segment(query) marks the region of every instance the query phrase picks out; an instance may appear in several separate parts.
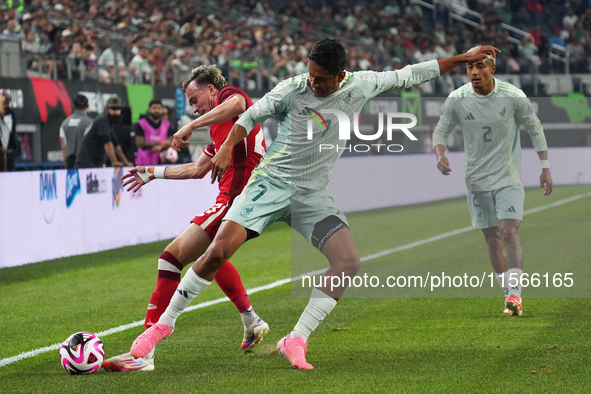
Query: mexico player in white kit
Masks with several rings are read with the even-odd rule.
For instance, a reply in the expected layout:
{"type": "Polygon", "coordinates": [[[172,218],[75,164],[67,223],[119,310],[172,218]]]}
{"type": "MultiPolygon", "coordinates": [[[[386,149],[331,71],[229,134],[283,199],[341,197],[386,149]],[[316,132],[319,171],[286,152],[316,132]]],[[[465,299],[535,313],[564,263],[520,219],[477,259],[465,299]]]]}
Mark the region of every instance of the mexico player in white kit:
{"type": "MultiPolygon", "coordinates": [[[[277,221],[283,221],[299,232],[328,259],[329,267],[322,277],[339,276],[355,277],[360,267],[358,252],[345,216],[336,207],[327,187],[332,169],[343,150],[339,149],[328,152],[319,152],[320,143],[344,147],[347,141],[339,138],[338,120],[334,112],[325,115],[325,121],[312,124],[312,139],[308,138],[308,111],[338,110],[346,113],[351,126],[355,114],[360,112],[368,100],[384,92],[407,88],[431,80],[460,64],[484,59],[486,53],[498,53],[498,48],[484,47],[475,52],[413,65],[392,72],[345,72],[346,54],[344,47],[333,39],[324,39],[317,44],[309,55],[308,73],[284,80],[246,111],[235,124],[212,160],[212,179],[223,176],[229,166],[233,147],[249,135],[252,126],[276,115],[279,119],[278,135],[242,192],[230,209],[212,243],[184,277],[178,287],[188,297],[175,295],[159,321],[135,340],[129,352],[136,357],[142,357],[149,353],[159,341],[172,333],[177,318],[193,299],[209,286],[220,265],[220,257],[233,255],[244,242],[259,235],[266,227],[277,221]]],[[[277,349],[298,369],[314,369],[306,360],[308,338],[332,310],[346,289],[345,285],[334,288],[327,285],[313,288],[310,300],[294,329],[278,342],[277,349]]]]}
{"type": "Polygon", "coordinates": [[[521,286],[520,278],[523,272],[523,255],[518,232],[523,217],[524,191],[520,173],[521,161],[521,150],[519,124],[523,125],[530,136],[541,163],[540,185],[545,189],[544,196],[549,195],[553,189],[547,153],[547,144],[540,121],[534,111],[529,100],[521,90],[510,84],[494,78],[495,59],[491,56],[482,61],[467,64],[466,68],[470,81],[449,95],[442,109],[442,114],[434,133],[433,144],[437,157],[437,167],[442,174],[449,175],[451,169],[445,153],[447,137],[459,123],[463,133],[466,157],[465,174],[468,202],[473,226],[482,229],[488,248],[490,261],[505,295],[505,314],[522,316],[521,286]]]}

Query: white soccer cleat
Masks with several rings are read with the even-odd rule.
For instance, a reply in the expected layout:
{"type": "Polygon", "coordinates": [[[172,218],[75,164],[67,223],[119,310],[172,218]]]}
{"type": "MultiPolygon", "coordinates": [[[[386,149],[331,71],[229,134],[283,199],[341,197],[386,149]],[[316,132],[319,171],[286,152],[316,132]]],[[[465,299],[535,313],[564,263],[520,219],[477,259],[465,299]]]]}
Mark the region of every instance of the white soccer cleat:
{"type": "Polygon", "coordinates": [[[269,328],[268,324],[259,317],[249,326],[244,328],[244,336],[243,341],[241,345],[241,350],[249,350],[253,348],[256,344],[262,341],[264,335],[269,332],[269,328]]]}
{"type": "Polygon", "coordinates": [[[102,367],[108,371],[119,372],[149,371],[154,370],[154,348],[149,354],[141,358],[136,358],[127,353],[116,356],[103,361],[102,367]]]}

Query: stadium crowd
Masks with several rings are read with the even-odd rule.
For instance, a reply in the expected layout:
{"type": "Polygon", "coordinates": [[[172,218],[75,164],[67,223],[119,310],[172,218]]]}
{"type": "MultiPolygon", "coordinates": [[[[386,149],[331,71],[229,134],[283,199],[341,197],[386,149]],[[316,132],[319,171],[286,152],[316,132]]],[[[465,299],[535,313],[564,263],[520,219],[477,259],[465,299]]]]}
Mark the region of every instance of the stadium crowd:
{"type": "Polygon", "coordinates": [[[28,58],[29,68],[51,77],[97,79],[103,82],[152,83],[158,85],[176,85],[192,67],[216,63],[230,78],[263,79],[273,82],[307,71],[307,55],[318,38],[329,36],[340,38],[348,50],[348,70],[386,70],[427,60],[447,57],[464,52],[477,43],[492,44],[503,51],[496,64],[500,73],[530,73],[534,69],[543,72],[560,71],[547,61],[551,50],[563,56],[568,52],[571,72],[591,73],[591,0],[434,0],[436,12],[421,6],[411,0],[367,1],[355,0],[259,1],[255,0],[157,1],[135,2],[124,0],[12,0],[13,7],[1,10],[2,40],[21,41],[28,58]],[[503,23],[529,33],[516,43],[503,23]],[[450,19],[452,13],[481,26],[476,27],[450,19]]]}

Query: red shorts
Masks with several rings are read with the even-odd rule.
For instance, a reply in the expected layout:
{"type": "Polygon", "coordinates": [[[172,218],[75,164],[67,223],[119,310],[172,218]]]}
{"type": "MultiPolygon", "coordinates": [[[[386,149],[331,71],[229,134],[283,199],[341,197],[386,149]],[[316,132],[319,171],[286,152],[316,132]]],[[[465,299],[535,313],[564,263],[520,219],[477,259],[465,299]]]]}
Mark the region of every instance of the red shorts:
{"type": "Polygon", "coordinates": [[[221,224],[224,217],[231,205],[231,200],[224,203],[223,202],[217,203],[211,208],[202,213],[197,215],[191,222],[196,224],[200,226],[209,236],[212,242],[221,224]]]}

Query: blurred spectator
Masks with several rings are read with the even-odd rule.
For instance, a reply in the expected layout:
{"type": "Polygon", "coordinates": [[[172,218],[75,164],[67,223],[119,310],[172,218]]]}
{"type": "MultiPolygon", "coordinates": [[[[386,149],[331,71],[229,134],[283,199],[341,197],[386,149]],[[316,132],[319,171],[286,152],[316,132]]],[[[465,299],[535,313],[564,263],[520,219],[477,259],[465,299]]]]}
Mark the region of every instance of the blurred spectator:
{"type": "Polygon", "coordinates": [[[511,5],[507,2],[504,7],[500,10],[498,12],[503,22],[509,25],[512,25],[514,21],[515,15],[515,14],[511,9],[511,5]]]}
{"type": "Polygon", "coordinates": [[[113,126],[121,123],[121,114],[122,102],[119,97],[113,96],[108,99],[105,109],[105,113],[95,118],[88,132],[85,133],[81,146],[76,158],[75,164],[75,168],[85,168],[104,167],[107,157],[113,166],[132,166],[123,153],[116,138],[113,130],[113,126]]]}
{"type": "Polygon", "coordinates": [[[444,45],[446,41],[446,34],[442,24],[438,23],[439,24],[436,24],[434,29],[433,31],[433,35],[436,39],[436,45],[444,45]]]}
{"type": "Polygon", "coordinates": [[[148,83],[152,81],[153,69],[148,59],[149,54],[148,49],[144,46],[140,47],[137,55],[135,55],[129,64],[129,69],[130,75],[132,82],[137,83],[148,83]]]}
{"type": "Polygon", "coordinates": [[[580,29],[581,29],[586,32],[591,32],[591,3],[588,8],[587,8],[585,12],[578,21],[580,29]]]}
{"type": "Polygon", "coordinates": [[[562,28],[562,18],[565,14],[565,9],[563,0],[550,0],[545,7],[544,18],[546,25],[552,28],[562,28]]]}
{"type": "Polygon", "coordinates": [[[165,68],[167,73],[166,77],[167,85],[178,85],[182,79],[182,76],[190,71],[190,67],[183,62],[186,56],[186,52],[182,49],[176,49],[173,54],[168,57],[165,68]]]}
{"type": "Polygon", "coordinates": [[[537,22],[533,27],[529,32],[529,33],[533,38],[534,40],[533,42],[539,49],[542,45],[542,35],[540,31],[540,26],[537,22]]]}
{"type": "Polygon", "coordinates": [[[566,48],[566,43],[564,39],[561,35],[562,31],[563,30],[558,27],[554,29],[554,34],[551,38],[550,40],[550,44],[551,46],[554,44],[559,46],[563,48],[566,48]]]}
{"type": "Polygon", "coordinates": [[[500,72],[507,68],[508,59],[515,58],[519,61],[517,43],[501,39],[501,22],[532,33],[543,61],[548,62],[548,44],[555,28],[562,28],[561,37],[566,41],[571,35],[581,39],[591,28],[591,9],[584,0],[509,0],[436,0],[436,18],[431,18],[431,13],[412,0],[363,1],[359,0],[337,0],[303,3],[244,0],[199,3],[200,8],[188,1],[151,1],[137,3],[121,0],[78,2],[52,0],[47,2],[32,0],[21,14],[22,34],[19,29],[14,10],[5,11],[2,29],[11,40],[19,33],[31,65],[45,77],[55,69],[59,78],[97,78],[106,83],[130,83],[176,84],[174,75],[202,64],[215,64],[233,79],[239,78],[250,87],[256,86],[259,81],[268,86],[306,70],[307,50],[321,37],[327,34],[338,37],[346,46],[355,68],[381,70],[388,66],[392,57],[399,57],[404,64],[415,62],[424,56],[422,44],[428,40],[429,50],[440,56],[442,51],[460,53],[479,43],[501,45],[506,49],[498,66],[500,72]],[[482,23],[470,10],[481,14],[485,21],[482,30],[448,18],[449,9],[469,20],[482,23]],[[90,43],[99,51],[94,55],[83,56],[85,43],[90,43]],[[100,70],[91,70],[95,62],[91,57],[99,55],[100,70]],[[181,48],[185,55],[178,57],[175,52],[181,48]],[[141,47],[151,48],[148,53],[140,52],[141,47]],[[318,9],[314,12],[309,4],[316,4],[318,9]]]}
{"type": "Polygon", "coordinates": [[[137,147],[136,159],[135,161],[136,165],[158,165],[160,152],[172,146],[172,136],[176,130],[171,127],[171,122],[167,120],[162,120],[163,112],[161,101],[157,100],[152,100],[149,105],[148,111],[146,116],[140,118],[138,122],[133,127],[133,132],[135,136],[135,143],[137,147]]]}
{"type": "Polygon", "coordinates": [[[152,68],[154,75],[154,82],[158,83],[162,74],[164,65],[164,59],[163,61],[164,54],[161,47],[157,45],[157,46],[153,47],[151,52],[148,57],[149,62],[152,68]]]}
{"type": "Polygon", "coordinates": [[[0,90],[0,167],[0,171],[14,170],[15,160],[15,156],[20,156],[20,144],[17,138],[16,131],[16,118],[14,112],[10,106],[11,97],[8,91],[4,90],[0,90]]]}
{"type": "Polygon", "coordinates": [[[539,57],[537,56],[538,48],[528,37],[524,37],[518,47],[518,50],[520,58],[520,67],[524,69],[529,70],[532,65],[534,66],[539,64],[539,57]]]}
{"type": "Polygon", "coordinates": [[[527,30],[531,27],[531,23],[532,19],[531,19],[530,15],[525,7],[520,7],[518,13],[514,16],[513,20],[514,26],[523,30],[527,30]]]}
{"type": "Polygon", "coordinates": [[[113,129],[116,137],[125,156],[130,163],[135,163],[135,155],[137,149],[135,145],[134,136],[132,132],[132,115],[130,106],[124,105],[121,110],[121,116],[122,118],[121,123],[113,125],[113,129]]]}
{"type": "Polygon", "coordinates": [[[12,19],[7,22],[7,25],[2,34],[2,39],[8,41],[18,41],[22,38],[22,34],[17,33],[16,30],[16,23],[14,19],[12,19]]]}
{"type": "Polygon", "coordinates": [[[586,66],[586,59],[585,50],[580,40],[576,37],[570,37],[567,42],[566,49],[569,55],[570,67],[570,72],[578,73],[581,72],[585,72],[586,66]]]}
{"type": "Polygon", "coordinates": [[[86,43],[83,45],[77,42],[73,43],[69,54],[66,60],[70,70],[71,70],[73,78],[83,80],[93,79],[96,80],[96,74],[95,65],[96,58],[94,46],[90,43],[86,43]]]}
{"type": "Polygon", "coordinates": [[[127,65],[124,56],[118,49],[119,46],[109,42],[107,38],[102,38],[99,43],[102,48],[104,48],[97,61],[98,65],[100,66],[99,73],[99,81],[107,83],[124,83],[126,80],[127,65]]]}
{"type": "Polygon", "coordinates": [[[86,96],[78,94],[73,99],[74,108],[74,112],[67,118],[63,121],[59,130],[61,147],[65,168],[69,169],[73,169],[76,162],[76,157],[80,149],[85,133],[89,131],[93,121],[87,114],[88,104],[88,100],[86,96]]]}
{"type": "Polygon", "coordinates": [[[539,0],[531,0],[527,2],[527,10],[530,15],[531,19],[534,23],[540,23],[544,12],[544,7],[540,2],[539,0]]]}
{"type": "Polygon", "coordinates": [[[437,59],[437,54],[433,51],[432,51],[430,46],[428,42],[423,42],[420,46],[420,50],[416,51],[413,56],[413,58],[414,62],[418,63],[427,61],[437,59]]]}
{"type": "Polygon", "coordinates": [[[576,24],[579,18],[571,7],[568,7],[567,10],[566,15],[563,17],[562,22],[564,27],[574,27],[576,24]]]}

